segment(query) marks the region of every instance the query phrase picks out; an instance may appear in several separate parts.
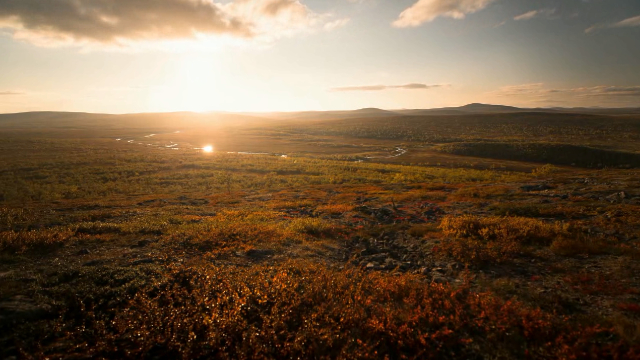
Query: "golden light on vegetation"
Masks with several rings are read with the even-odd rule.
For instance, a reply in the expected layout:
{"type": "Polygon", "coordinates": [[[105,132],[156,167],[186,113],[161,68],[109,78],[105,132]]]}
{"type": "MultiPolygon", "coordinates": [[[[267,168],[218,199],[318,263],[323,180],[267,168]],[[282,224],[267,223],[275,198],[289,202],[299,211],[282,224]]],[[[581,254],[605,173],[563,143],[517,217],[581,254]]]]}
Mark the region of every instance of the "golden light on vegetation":
{"type": "Polygon", "coordinates": [[[618,121],[607,115],[555,114],[506,114],[378,117],[274,122],[238,115],[185,114],[114,115],[109,122],[90,121],[103,118],[89,113],[69,121],[69,115],[4,115],[0,125],[2,151],[0,180],[0,316],[11,320],[0,322],[0,354],[20,358],[98,357],[107,358],[175,357],[180,358],[341,358],[378,359],[382,353],[399,358],[563,358],[640,359],[640,278],[640,217],[636,214],[640,201],[640,117],[631,114],[618,121]],[[84,131],[62,132],[70,126],[84,131]]]}

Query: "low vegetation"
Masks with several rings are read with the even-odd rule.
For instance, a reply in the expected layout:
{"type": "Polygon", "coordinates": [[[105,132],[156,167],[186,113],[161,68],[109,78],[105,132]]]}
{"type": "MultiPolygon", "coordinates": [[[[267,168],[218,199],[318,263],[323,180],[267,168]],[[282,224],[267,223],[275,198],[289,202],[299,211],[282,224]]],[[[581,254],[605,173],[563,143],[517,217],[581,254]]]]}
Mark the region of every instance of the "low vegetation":
{"type": "Polygon", "coordinates": [[[484,142],[480,143],[470,142],[460,143],[448,144],[439,147],[440,151],[457,155],[492,158],[498,159],[534,162],[576,166],[591,168],[617,167],[626,168],[640,168],[640,154],[636,153],[602,149],[576,145],[547,143],[516,143],[484,142]]]}
{"type": "MultiPolygon", "coordinates": [[[[237,130],[238,138],[270,130],[271,142],[296,148],[285,157],[279,154],[205,153],[192,149],[175,150],[115,141],[113,131],[49,135],[38,132],[10,132],[0,135],[0,212],[0,355],[5,358],[407,358],[640,359],[640,171],[632,169],[611,168],[596,170],[527,163],[515,156],[512,163],[496,161],[482,170],[456,154],[434,160],[367,159],[360,150],[394,148],[389,136],[397,136],[409,150],[440,146],[426,137],[487,144],[477,137],[493,136],[506,145],[523,134],[505,115],[475,119],[435,117],[420,125],[421,117],[405,117],[396,128],[381,126],[377,120],[332,120],[328,123],[281,124],[237,130]],[[328,154],[325,146],[303,148],[298,141],[303,135],[321,143],[362,141],[350,153],[328,154]],[[439,133],[426,135],[423,129],[443,125],[439,133]],[[471,133],[486,119],[489,130],[471,133]]],[[[586,134],[596,143],[612,131],[629,131],[628,139],[634,138],[633,123],[615,119],[606,126],[595,116],[567,116],[563,125],[524,113],[525,128],[559,142],[586,134]]]]}

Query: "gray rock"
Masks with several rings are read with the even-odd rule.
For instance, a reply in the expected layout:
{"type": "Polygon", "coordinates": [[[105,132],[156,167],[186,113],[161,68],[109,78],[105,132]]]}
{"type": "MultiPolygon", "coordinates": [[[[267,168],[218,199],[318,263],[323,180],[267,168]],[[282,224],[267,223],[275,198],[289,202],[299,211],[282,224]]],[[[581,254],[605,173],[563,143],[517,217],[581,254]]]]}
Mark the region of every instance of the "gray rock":
{"type": "Polygon", "coordinates": [[[391,258],[387,258],[385,261],[385,268],[388,269],[394,269],[400,267],[402,264],[398,261],[391,258]]]}
{"type": "Polygon", "coordinates": [[[272,256],[276,254],[275,250],[269,249],[253,249],[246,251],[245,255],[248,257],[253,258],[263,258],[272,256]]]}
{"type": "Polygon", "coordinates": [[[552,189],[552,187],[545,184],[539,184],[535,185],[524,185],[520,187],[520,189],[527,192],[536,191],[542,191],[552,189]]]}
{"type": "Polygon", "coordinates": [[[141,240],[140,239],[137,243],[137,247],[145,247],[150,244],[151,244],[151,240],[145,239],[141,240]]]}
{"type": "Polygon", "coordinates": [[[102,264],[104,261],[100,259],[95,259],[87,262],[83,263],[83,266],[96,266],[102,264]]]}
{"type": "Polygon", "coordinates": [[[390,259],[388,254],[386,253],[383,253],[374,255],[368,257],[369,261],[376,262],[386,262],[387,259],[393,260],[394,259],[390,259]]]}
{"type": "Polygon", "coordinates": [[[442,284],[450,282],[445,277],[441,276],[434,276],[432,279],[432,283],[442,284]]]}

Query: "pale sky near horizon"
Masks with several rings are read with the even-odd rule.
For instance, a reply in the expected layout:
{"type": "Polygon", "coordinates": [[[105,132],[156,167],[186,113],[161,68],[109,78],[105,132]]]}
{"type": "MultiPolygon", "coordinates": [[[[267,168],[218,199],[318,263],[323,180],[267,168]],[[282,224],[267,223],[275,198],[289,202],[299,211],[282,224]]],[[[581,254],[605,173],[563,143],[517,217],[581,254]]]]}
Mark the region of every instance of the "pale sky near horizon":
{"type": "Polygon", "coordinates": [[[352,109],[371,107],[390,109],[455,106],[478,102],[530,107],[558,107],[591,106],[613,107],[640,106],[640,0],[227,0],[0,0],[0,113],[31,111],[78,111],[116,113],[179,111],[283,111],[352,109]]]}

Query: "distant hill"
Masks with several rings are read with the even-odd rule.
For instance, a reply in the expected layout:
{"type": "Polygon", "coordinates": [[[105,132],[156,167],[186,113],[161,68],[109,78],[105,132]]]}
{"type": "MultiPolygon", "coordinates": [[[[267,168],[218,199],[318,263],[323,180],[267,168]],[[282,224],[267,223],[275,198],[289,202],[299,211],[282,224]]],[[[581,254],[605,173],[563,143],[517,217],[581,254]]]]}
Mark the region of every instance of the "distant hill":
{"type": "Polygon", "coordinates": [[[460,107],[458,109],[463,111],[472,112],[519,112],[523,110],[523,109],[515,107],[510,106],[498,105],[485,104],[477,103],[468,104],[460,107]]]}
{"type": "Polygon", "coordinates": [[[477,114],[491,114],[528,113],[562,113],[585,114],[610,115],[636,115],[640,114],[640,108],[566,108],[557,107],[551,108],[521,108],[510,106],[485,104],[477,103],[473,103],[458,107],[451,107],[427,109],[417,109],[395,110],[394,111],[401,114],[414,116],[441,115],[454,115],[477,114]]]}
{"type": "Polygon", "coordinates": [[[473,103],[458,107],[451,107],[428,109],[399,110],[398,113],[405,115],[417,116],[428,115],[460,115],[469,114],[508,113],[527,112],[532,110],[508,106],[473,103]]]}
{"type": "Polygon", "coordinates": [[[0,114],[0,128],[9,129],[57,129],[80,130],[105,129],[133,129],[200,128],[204,126],[213,126],[230,124],[241,125],[265,121],[259,117],[230,113],[203,113],[183,112],[161,113],[140,113],[116,115],[112,114],[101,114],[70,112],[25,112],[27,113],[0,114]]]}
{"type": "Polygon", "coordinates": [[[394,111],[385,110],[377,108],[362,108],[364,109],[340,111],[316,111],[294,112],[257,113],[245,113],[245,115],[251,115],[274,119],[289,120],[326,120],[337,119],[360,118],[375,118],[393,116],[401,116],[401,113],[394,111]]]}
{"type": "Polygon", "coordinates": [[[581,107],[579,108],[559,108],[543,109],[547,111],[552,110],[557,112],[574,113],[590,114],[611,115],[640,115],[640,107],[632,108],[587,108],[581,107]]]}
{"type": "Polygon", "coordinates": [[[172,128],[176,127],[193,128],[205,126],[258,124],[267,121],[308,121],[368,119],[443,116],[485,115],[536,114],[546,114],[623,115],[640,115],[640,108],[522,108],[500,105],[473,103],[462,106],[428,109],[415,109],[387,110],[376,108],[366,108],[344,111],[319,111],[256,113],[230,113],[222,112],[200,113],[186,112],[125,114],[121,115],[72,112],[30,112],[10,114],[0,114],[0,128],[29,129],[39,128],[80,129],[108,128],[112,129],[129,128],[172,128]]]}

